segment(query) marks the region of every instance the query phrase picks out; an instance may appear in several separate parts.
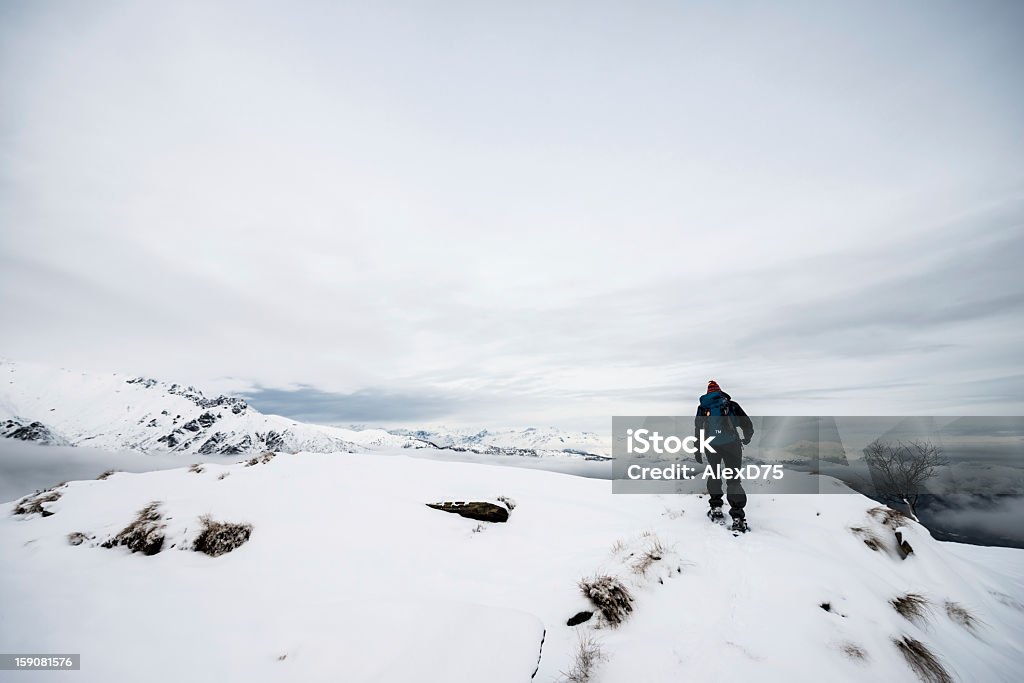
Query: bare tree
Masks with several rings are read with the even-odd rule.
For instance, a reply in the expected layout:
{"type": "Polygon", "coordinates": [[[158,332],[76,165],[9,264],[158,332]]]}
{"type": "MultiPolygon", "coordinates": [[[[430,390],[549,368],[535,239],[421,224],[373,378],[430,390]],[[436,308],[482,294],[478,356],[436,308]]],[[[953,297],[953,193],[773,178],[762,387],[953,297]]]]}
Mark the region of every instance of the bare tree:
{"type": "Polygon", "coordinates": [[[936,475],[936,469],[949,464],[940,447],[928,442],[919,441],[887,443],[876,440],[864,449],[865,459],[875,485],[879,493],[901,500],[907,507],[912,518],[917,522],[916,507],[920,494],[925,482],[936,475]]]}

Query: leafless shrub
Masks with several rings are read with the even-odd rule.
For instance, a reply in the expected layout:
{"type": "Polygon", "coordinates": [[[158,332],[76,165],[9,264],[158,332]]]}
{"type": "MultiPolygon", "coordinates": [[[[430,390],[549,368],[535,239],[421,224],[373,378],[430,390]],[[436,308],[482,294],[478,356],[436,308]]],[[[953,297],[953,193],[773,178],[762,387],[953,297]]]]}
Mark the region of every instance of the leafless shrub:
{"type": "Polygon", "coordinates": [[[882,550],[885,546],[881,538],[871,529],[863,527],[850,527],[850,530],[862,540],[864,544],[874,551],[882,550]]]}
{"type": "Polygon", "coordinates": [[[633,597],[624,584],[617,578],[606,575],[599,575],[589,579],[581,580],[578,585],[583,593],[604,617],[609,624],[614,627],[621,623],[631,612],[633,608],[633,597]]]}
{"type": "Polygon", "coordinates": [[[509,512],[513,511],[516,508],[517,504],[514,499],[503,495],[499,495],[496,500],[504,504],[508,508],[509,512]]]}
{"type": "Polygon", "coordinates": [[[113,469],[109,469],[101,473],[97,478],[97,480],[105,480],[117,472],[113,469]]]}
{"type": "Polygon", "coordinates": [[[893,640],[894,644],[904,657],[907,663],[917,676],[926,683],[953,683],[953,679],[935,655],[921,642],[908,636],[903,636],[902,638],[893,640]]]}
{"type": "Polygon", "coordinates": [[[868,510],[868,515],[877,521],[894,530],[905,525],[910,519],[905,513],[887,506],[877,506],[868,510]]]}
{"type": "Polygon", "coordinates": [[[840,649],[843,653],[843,654],[852,659],[859,660],[865,660],[868,658],[865,650],[859,646],[851,642],[845,642],[840,645],[840,649]]]}
{"type": "Polygon", "coordinates": [[[922,595],[915,593],[907,593],[889,601],[895,610],[902,616],[911,621],[926,619],[926,613],[930,606],[929,601],[922,595]]]}
{"type": "Polygon", "coordinates": [[[189,472],[192,473],[200,474],[204,472],[204,466],[200,463],[193,463],[188,469],[189,472]]]}
{"type": "Polygon", "coordinates": [[[20,500],[16,505],[13,511],[13,515],[20,515],[39,514],[44,517],[50,516],[55,514],[43,508],[43,504],[54,502],[61,498],[62,494],[56,490],[58,487],[53,488],[37,492],[20,500]]]}
{"type": "Polygon", "coordinates": [[[165,538],[163,532],[165,527],[162,514],[159,509],[160,501],[154,501],[138,512],[137,517],[117,535],[101,544],[103,548],[111,548],[122,545],[128,547],[131,552],[141,552],[147,555],[155,555],[162,549],[165,538]]]}
{"type": "Polygon", "coordinates": [[[950,601],[945,601],[945,608],[947,615],[950,619],[967,629],[973,631],[979,623],[977,618],[969,610],[958,603],[950,601]]]}
{"type": "Polygon", "coordinates": [[[561,672],[567,683],[589,683],[598,664],[607,659],[598,642],[589,634],[580,634],[572,668],[567,672],[561,672]]]}
{"type": "Polygon", "coordinates": [[[611,554],[617,554],[625,549],[625,543],[620,539],[614,542],[611,547],[611,554]]]}
{"type": "Polygon", "coordinates": [[[193,550],[204,553],[213,557],[217,557],[233,550],[247,542],[250,538],[253,527],[249,524],[220,522],[214,521],[208,514],[199,518],[203,527],[193,544],[193,550]]]}
{"type": "Polygon", "coordinates": [[[948,465],[949,461],[943,456],[942,447],[928,442],[918,441],[889,443],[876,440],[864,448],[864,460],[868,466],[872,481],[879,492],[884,495],[901,501],[907,505],[911,518],[916,519],[916,507],[925,483],[935,475],[938,468],[948,465]]]}

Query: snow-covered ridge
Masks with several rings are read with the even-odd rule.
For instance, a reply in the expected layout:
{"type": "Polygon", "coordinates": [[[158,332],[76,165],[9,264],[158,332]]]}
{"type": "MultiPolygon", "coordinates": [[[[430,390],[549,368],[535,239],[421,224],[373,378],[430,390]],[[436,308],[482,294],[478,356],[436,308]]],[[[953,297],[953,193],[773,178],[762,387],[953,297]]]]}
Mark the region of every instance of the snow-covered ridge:
{"type": "Polygon", "coordinates": [[[496,433],[496,438],[487,438],[487,431],[471,435],[342,428],[304,423],[284,417],[260,413],[241,398],[226,396],[208,397],[195,387],[143,377],[77,372],[34,364],[0,361],[0,436],[54,445],[84,445],[107,450],[132,450],[149,453],[164,452],[205,455],[231,455],[269,450],[281,452],[354,452],[387,448],[438,448],[487,454],[539,457],[567,452],[584,454],[586,439],[560,440],[555,430],[524,430],[517,441],[511,432],[496,433]]]}
{"type": "Polygon", "coordinates": [[[595,662],[592,683],[694,681],[806,681],[915,683],[918,679],[900,644],[926,649],[954,681],[1017,681],[1024,662],[1024,551],[937,542],[919,524],[877,511],[875,502],[858,495],[752,496],[747,509],[754,531],[739,538],[705,519],[706,499],[687,495],[611,495],[609,482],[531,470],[409,458],[398,452],[332,458],[285,454],[254,464],[217,464],[67,483],[29,501],[7,504],[0,513],[0,567],[5,597],[0,639],[11,651],[58,652],[70,642],[83,656],[82,681],[150,680],[454,682],[560,680],[573,668],[581,638],[592,638],[603,656],[595,662]],[[108,543],[145,508],[158,504],[165,542],[155,557],[108,543]],[[632,596],[631,613],[613,628],[576,584],[599,575],[620,582],[632,596]],[[516,501],[506,523],[481,523],[426,506],[434,500],[492,500],[501,494],[516,501]],[[193,551],[205,517],[252,528],[245,543],[217,558],[193,551]],[[914,551],[905,557],[899,551],[895,531],[914,551]]]}

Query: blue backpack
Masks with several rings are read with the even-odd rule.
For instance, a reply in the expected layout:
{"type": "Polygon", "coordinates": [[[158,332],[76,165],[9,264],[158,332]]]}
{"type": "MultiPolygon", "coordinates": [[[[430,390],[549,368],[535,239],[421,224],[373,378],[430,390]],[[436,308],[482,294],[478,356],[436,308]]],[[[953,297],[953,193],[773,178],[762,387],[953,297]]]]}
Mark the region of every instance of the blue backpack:
{"type": "Polygon", "coordinates": [[[703,395],[700,399],[701,413],[707,417],[706,433],[714,437],[712,447],[717,443],[729,443],[738,439],[738,434],[732,419],[731,398],[722,391],[716,391],[703,395]]]}

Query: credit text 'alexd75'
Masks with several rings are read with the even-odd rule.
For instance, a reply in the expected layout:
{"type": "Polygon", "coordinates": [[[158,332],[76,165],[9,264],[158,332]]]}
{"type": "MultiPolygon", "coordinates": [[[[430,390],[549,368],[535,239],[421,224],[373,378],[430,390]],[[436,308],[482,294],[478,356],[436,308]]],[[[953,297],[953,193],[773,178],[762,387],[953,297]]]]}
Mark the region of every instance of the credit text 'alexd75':
{"type": "Polygon", "coordinates": [[[783,478],[784,472],[781,464],[767,465],[760,465],[752,464],[737,468],[722,467],[720,463],[714,466],[707,464],[698,476],[698,467],[677,463],[662,467],[648,467],[635,464],[629,466],[626,471],[627,478],[634,480],[677,480],[706,479],[737,480],[770,479],[779,480],[783,478]]]}

